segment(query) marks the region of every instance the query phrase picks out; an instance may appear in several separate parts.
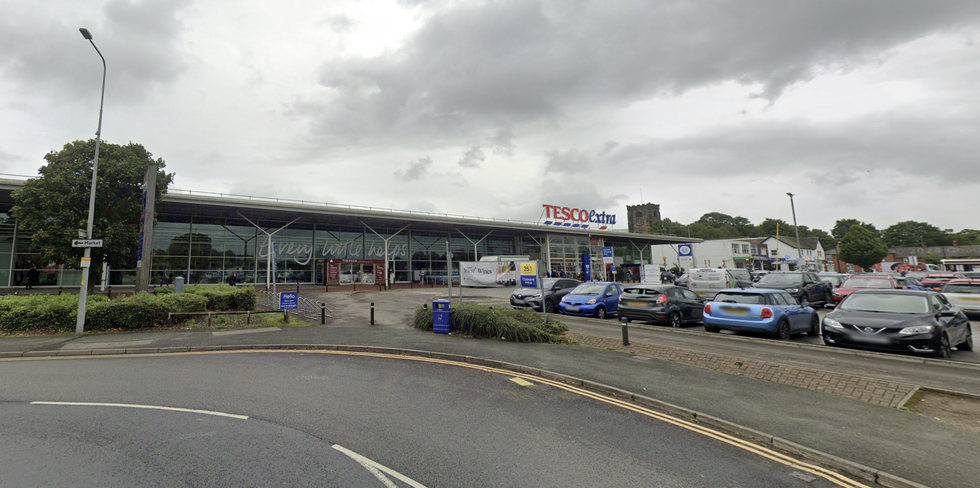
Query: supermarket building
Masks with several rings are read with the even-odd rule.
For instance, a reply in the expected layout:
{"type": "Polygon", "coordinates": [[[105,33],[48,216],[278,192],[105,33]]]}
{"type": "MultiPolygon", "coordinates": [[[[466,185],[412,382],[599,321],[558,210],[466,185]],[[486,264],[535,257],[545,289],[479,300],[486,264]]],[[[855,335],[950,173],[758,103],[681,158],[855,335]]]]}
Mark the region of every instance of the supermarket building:
{"type": "MultiPolygon", "coordinates": [[[[637,266],[650,263],[650,245],[692,242],[691,238],[632,233],[613,229],[617,217],[606,212],[542,205],[549,213],[541,223],[445,214],[170,189],[156,205],[157,220],[152,238],[151,281],[155,282],[165,269],[191,283],[224,283],[233,271],[243,283],[265,283],[269,264],[269,232],[275,249],[275,278],[278,283],[322,284],[383,283],[386,274],[395,283],[417,283],[447,274],[447,250],[456,275],[460,262],[476,261],[489,256],[523,256],[542,262],[543,269],[576,277],[586,271],[586,264],[592,261],[599,277],[610,270],[608,261],[602,269],[602,248],[613,248],[612,264],[620,270],[636,271],[637,266]]],[[[32,263],[42,271],[39,286],[79,286],[81,271],[64,268],[61,264],[43,263],[29,236],[18,230],[10,211],[14,203],[10,193],[24,185],[24,180],[0,178],[0,287],[25,286],[27,273],[32,263]]],[[[108,285],[132,286],[135,282],[136,269],[109,271],[108,285]]]]}

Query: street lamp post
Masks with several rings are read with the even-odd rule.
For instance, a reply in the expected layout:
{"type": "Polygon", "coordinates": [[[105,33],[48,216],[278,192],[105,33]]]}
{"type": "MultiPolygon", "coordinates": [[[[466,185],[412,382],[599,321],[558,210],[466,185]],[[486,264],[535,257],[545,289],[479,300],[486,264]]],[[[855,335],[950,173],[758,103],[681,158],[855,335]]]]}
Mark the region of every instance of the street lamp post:
{"type": "MultiPolygon", "coordinates": [[[[93,233],[97,172],[100,146],[106,72],[106,64],[103,56],[94,43],[91,33],[85,28],[78,29],[83,37],[91,43],[102,60],[103,68],[103,74],[98,125],[96,136],[96,145],[92,173],[87,228],[85,239],[93,239],[93,233]]],[[[81,263],[82,273],[76,327],[76,333],[80,334],[84,332],[87,296],[87,290],[91,264],[91,247],[85,247],[81,263]]]]}
{"type": "Polygon", "coordinates": [[[790,197],[791,201],[791,206],[793,215],[794,227],[796,237],[798,253],[798,268],[803,261],[802,252],[799,235],[796,216],[795,211],[795,206],[793,198],[795,196],[793,193],[787,192],[786,194],[790,197]]]}

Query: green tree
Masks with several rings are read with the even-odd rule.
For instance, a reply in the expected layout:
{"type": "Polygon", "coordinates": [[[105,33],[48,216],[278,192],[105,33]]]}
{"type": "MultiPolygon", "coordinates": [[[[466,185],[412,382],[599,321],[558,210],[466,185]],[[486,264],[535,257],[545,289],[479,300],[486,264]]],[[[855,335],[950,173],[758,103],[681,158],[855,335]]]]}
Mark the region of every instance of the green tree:
{"type": "Polygon", "coordinates": [[[836,221],[831,233],[834,239],[839,242],[847,233],[852,226],[859,225],[864,227],[877,235],[880,235],[880,233],[873,224],[869,224],[855,219],[840,219],[836,221]]]}
{"type": "MultiPolygon", "coordinates": [[[[48,163],[39,169],[40,177],[27,181],[24,187],[11,193],[15,203],[11,213],[17,220],[20,230],[33,234],[33,243],[43,261],[51,263],[60,263],[71,269],[79,269],[84,249],[71,247],[71,241],[79,236],[78,231],[87,227],[95,139],[67,143],[59,152],[52,151],[43,157],[48,163]]],[[[156,200],[166,191],[174,176],[163,171],[165,164],[162,159],[153,159],[151,154],[140,144],[117,145],[103,142],[100,146],[93,233],[92,238],[104,240],[104,247],[92,249],[92,272],[94,277],[88,284],[97,283],[103,261],[113,268],[134,269],[137,258],[139,224],[141,213],[143,181],[147,166],[154,165],[159,168],[156,185],[156,200]]]]}
{"type": "Polygon", "coordinates": [[[952,236],[956,241],[958,245],[973,245],[980,244],[980,230],[974,229],[963,229],[952,236]]]}
{"type": "Polygon", "coordinates": [[[853,225],[840,241],[840,247],[839,256],[841,260],[855,264],[866,270],[870,269],[873,265],[880,262],[888,254],[888,249],[885,243],[872,231],[861,225],[853,225]]]}
{"type": "Polygon", "coordinates": [[[895,224],[885,229],[882,233],[882,237],[889,246],[920,246],[924,244],[930,246],[943,246],[951,244],[952,238],[950,234],[935,226],[927,223],[914,221],[904,221],[895,224]]]}
{"type": "Polygon", "coordinates": [[[734,229],[736,234],[729,237],[747,237],[753,234],[754,228],[752,224],[747,218],[739,216],[733,217],[729,215],[717,212],[703,214],[696,223],[704,224],[708,226],[721,229],[725,228],[725,233],[732,234],[731,229],[734,229]]]}
{"type": "Polygon", "coordinates": [[[688,236],[689,231],[687,226],[678,222],[671,221],[670,219],[663,219],[662,221],[651,223],[647,231],[652,234],[683,236],[688,236]]]}
{"type": "Polygon", "coordinates": [[[777,223],[778,225],[778,234],[781,236],[791,236],[795,235],[793,226],[780,219],[767,218],[761,223],[756,226],[755,234],[759,236],[777,236],[777,223]]]}

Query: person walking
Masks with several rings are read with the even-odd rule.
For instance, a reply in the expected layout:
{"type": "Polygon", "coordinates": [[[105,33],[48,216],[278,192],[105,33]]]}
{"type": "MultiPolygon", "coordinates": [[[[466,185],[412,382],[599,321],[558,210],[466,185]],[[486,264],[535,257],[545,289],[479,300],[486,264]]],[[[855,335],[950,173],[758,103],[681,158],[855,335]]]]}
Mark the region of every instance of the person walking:
{"type": "Polygon", "coordinates": [[[31,289],[38,284],[39,278],[39,272],[36,265],[32,264],[27,274],[27,280],[26,289],[31,289]]]}
{"type": "Polygon", "coordinates": [[[236,272],[231,272],[233,273],[229,276],[228,281],[229,285],[234,286],[236,286],[239,281],[239,279],[236,272]]]}

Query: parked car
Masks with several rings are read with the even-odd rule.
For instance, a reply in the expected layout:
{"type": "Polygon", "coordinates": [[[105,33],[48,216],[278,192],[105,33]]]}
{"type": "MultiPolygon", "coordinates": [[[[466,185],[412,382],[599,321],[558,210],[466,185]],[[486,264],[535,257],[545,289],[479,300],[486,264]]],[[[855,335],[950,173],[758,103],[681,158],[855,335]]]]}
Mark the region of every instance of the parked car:
{"type": "Polygon", "coordinates": [[[767,270],[752,270],[752,281],[755,282],[759,281],[762,277],[769,273],[769,271],[767,270]]]}
{"type": "Polygon", "coordinates": [[[896,279],[903,289],[915,290],[922,291],[928,291],[933,289],[922,284],[918,279],[912,277],[904,276],[896,279]]]}
{"type": "Polygon", "coordinates": [[[971,279],[980,279],[980,271],[965,271],[963,272],[962,273],[964,277],[964,278],[971,279]]]}
{"type": "Polygon", "coordinates": [[[935,291],[941,291],[944,285],[952,279],[962,279],[966,277],[960,273],[954,272],[944,272],[942,273],[930,273],[920,280],[922,284],[933,289],[935,291]]]}
{"type": "Polygon", "coordinates": [[[677,286],[686,287],[688,286],[689,278],[689,274],[685,272],[674,280],[674,284],[677,286]]]}
{"type": "Polygon", "coordinates": [[[662,285],[643,284],[626,287],[619,298],[618,311],[619,316],[628,320],[639,320],[679,327],[684,323],[696,323],[702,321],[702,311],[704,304],[704,299],[688,289],[670,285],[662,285]]]}
{"type": "Polygon", "coordinates": [[[707,332],[717,332],[722,329],[737,331],[750,331],[770,333],[783,340],[787,340],[794,333],[805,332],[813,336],[819,335],[819,318],[816,311],[812,307],[800,305],[790,293],[781,289],[748,288],[750,289],[728,289],[720,291],[715,298],[704,306],[703,315],[704,327],[707,332]]]}
{"type": "Polygon", "coordinates": [[[897,351],[931,355],[941,358],[951,358],[951,347],[956,346],[958,350],[973,351],[972,331],[967,316],[941,293],[930,291],[920,291],[885,289],[865,289],[856,291],[846,298],[836,309],[825,316],[822,322],[822,333],[825,344],[835,346],[846,346],[887,351],[897,351]]]}
{"type": "Polygon", "coordinates": [[[806,306],[815,303],[829,305],[834,304],[830,285],[820,280],[816,273],[801,271],[778,271],[767,274],[753,286],[760,288],[785,290],[792,295],[801,305],[806,306]]]}
{"type": "MultiPolygon", "coordinates": [[[[567,278],[544,278],[543,281],[545,310],[549,313],[557,312],[557,304],[564,296],[577,286],[582,283],[578,280],[567,278]]],[[[510,298],[510,304],[512,308],[530,308],[536,311],[542,311],[541,297],[542,299],[542,288],[518,288],[512,294],[510,298]]]]}
{"type": "Polygon", "coordinates": [[[563,314],[583,316],[592,316],[603,319],[611,315],[616,315],[618,311],[619,297],[622,292],[622,284],[611,282],[588,282],[580,284],[563,297],[559,303],[559,311],[563,314]]]}
{"type": "Polygon", "coordinates": [[[929,272],[925,271],[910,271],[905,274],[905,277],[910,277],[915,279],[920,280],[929,274],[929,272]]]}
{"type": "Polygon", "coordinates": [[[687,288],[698,295],[710,300],[714,297],[717,292],[723,289],[741,287],[750,288],[752,285],[751,277],[746,269],[717,268],[696,268],[689,271],[689,279],[687,288]]]}
{"type": "Polygon", "coordinates": [[[980,279],[954,279],[945,284],[942,292],[950,302],[958,307],[965,313],[969,315],[974,314],[980,314],[980,279]]]}
{"type": "Polygon", "coordinates": [[[849,278],[831,293],[835,304],[839,304],[842,300],[855,291],[859,289],[866,289],[870,288],[877,289],[900,289],[902,288],[898,281],[889,276],[883,276],[864,275],[849,278]]]}
{"type": "Polygon", "coordinates": [[[842,274],[838,273],[816,273],[819,279],[828,283],[831,284],[832,288],[835,288],[839,286],[847,279],[847,275],[842,274]]]}

